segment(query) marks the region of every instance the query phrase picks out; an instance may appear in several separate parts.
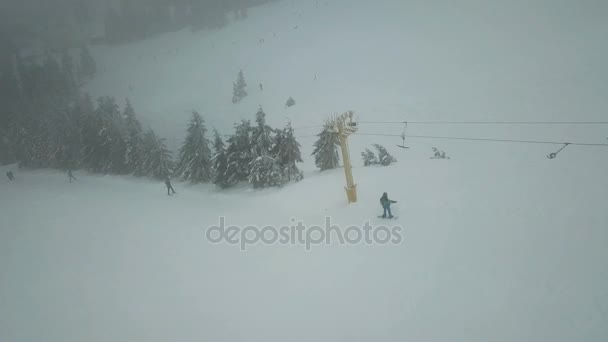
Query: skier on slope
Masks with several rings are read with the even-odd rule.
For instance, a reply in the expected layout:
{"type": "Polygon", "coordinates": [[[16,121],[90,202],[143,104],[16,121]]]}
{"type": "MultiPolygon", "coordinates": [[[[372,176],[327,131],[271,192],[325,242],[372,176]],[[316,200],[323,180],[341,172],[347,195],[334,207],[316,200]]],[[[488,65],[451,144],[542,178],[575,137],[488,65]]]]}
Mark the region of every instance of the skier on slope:
{"type": "Polygon", "coordinates": [[[71,184],[73,178],[73,180],[78,180],[73,176],[71,168],[70,170],[69,168],[67,172],[68,174],[69,181],[71,184]]]}
{"type": "Polygon", "coordinates": [[[380,204],[382,205],[384,212],[382,216],[382,218],[386,218],[387,211],[389,215],[388,218],[393,218],[393,216],[390,209],[390,205],[393,203],[397,203],[397,201],[391,200],[388,197],[387,193],[385,191],[380,199],[380,204]]]}
{"type": "Polygon", "coordinates": [[[165,178],[165,184],[167,188],[168,195],[171,195],[170,191],[172,191],[174,195],[176,193],[172,186],[169,176],[167,175],[165,178]]]}
{"type": "Polygon", "coordinates": [[[10,181],[13,181],[14,179],[14,175],[12,171],[8,171],[6,174],[10,181]]]}

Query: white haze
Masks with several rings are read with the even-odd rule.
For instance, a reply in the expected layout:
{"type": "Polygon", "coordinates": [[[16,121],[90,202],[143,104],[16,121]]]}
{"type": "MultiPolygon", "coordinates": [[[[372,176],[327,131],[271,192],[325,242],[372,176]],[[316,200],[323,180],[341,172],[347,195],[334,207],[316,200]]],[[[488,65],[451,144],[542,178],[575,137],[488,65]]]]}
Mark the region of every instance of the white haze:
{"type": "MultiPolygon", "coordinates": [[[[410,150],[398,149],[399,137],[360,136],[350,138],[360,201],[346,205],[343,169],[318,173],[310,156],[315,137],[301,137],[306,179],[284,188],[255,191],[246,186],[221,192],[208,185],[173,184],[179,194],[169,198],[162,183],[141,179],[75,173],[78,181],[69,185],[64,173],[51,171],[17,172],[15,183],[1,183],[0,201],[0,341],[103,342],[218,341],[608,341],[608,147],[569,146],[552,161],[545,157],[562,146],[409,139],[410,150]],[[328,214],[336,225],[382,224],[378,199],[385,190],[396,200],[397,223],[404,228],[401,246],[317,246],[306,252],[302,246],[256,245],[243,253],[233,246],[208,244],[204,230],[225,214],[232,225],[288,224],[293,216],[310,225],[323,223],[328,214]],[[358,154],[372,143],[383,143],[399,162],[389,167],[363,167],[358,154]],[[446,151],[451,160],[430,160],[433,145],[446,151]]],[[[252,119],[261,104],[271,125],[281,126],[290,120],[295,127],[320,125],[328,115],[353,109],[361,121],[543,121],[605,121],[608,104],[608,13],[605,1],[320,1],[317,8],[315,1],[283,1],[249,10],[249,18],[217,31],[178,32],[124,46],[93,48],[100,72],[87,89],[95,96],[129,97],[142,121],[166,138],[174,151],[180,146],[191,109],[199,110],[209,126],[228,134],[240,118],[252,119]],[[231,103],[232,85],[240,68],[244,71],[249,94],[238,106],[231,103]],[[286,110],[284,103],[292,95],[298,104],[286,110]]],[[[408,134],[606,143],[608,126],[431,126],[410,124],[408,134]]],[[[361,125],[360,132],[401,134],[402,125],[361,125]]],[[[319,129],[298,128],[297,136],[315,135],[319,129]]]]}

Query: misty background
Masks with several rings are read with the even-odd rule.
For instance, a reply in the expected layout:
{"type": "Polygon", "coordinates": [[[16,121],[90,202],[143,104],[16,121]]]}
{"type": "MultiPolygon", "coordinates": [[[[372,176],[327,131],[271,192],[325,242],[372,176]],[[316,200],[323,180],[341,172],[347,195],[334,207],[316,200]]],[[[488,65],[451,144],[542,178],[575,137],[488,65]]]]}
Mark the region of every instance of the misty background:
{"type": "Polygon", "coordinates": [[[106,342],[259,341],[576,341],[605,342],[608,338],[608,120],[608,1],[364,0],[200,1],[0,1],[0,337],[0,341],[106,342]],[[228,244],[212,244],[205,240],[205,228],[217,224],[221,215],[229,225],[284,226],[296,221],[324,227],[326,216],[343,229],[351,225],[402,226],[402,245],[320,244],[306,252],[302,245],[257,244],[243,252],[228,244]],[[327,118],[354,109],[358,130],[348,138],[358,202],[347,203],[342,155],[327,118]],[[394,219],[383,218],[379,198],[387,191],[394,219]]]}
{"type": "Polygon", "coordinates": [[[226,24],[229,15],[237,16],[246,15],[247,8],[276,0],[45,0],[26,0],[22,1],[4,0],[0,4],[0,31],[3,37],[2,50],[5,54],[37,43],[49,49],[59,50],[93,42],[115,43],[131,41],[188,27],[193,29],[218,28],[226,24]]]}

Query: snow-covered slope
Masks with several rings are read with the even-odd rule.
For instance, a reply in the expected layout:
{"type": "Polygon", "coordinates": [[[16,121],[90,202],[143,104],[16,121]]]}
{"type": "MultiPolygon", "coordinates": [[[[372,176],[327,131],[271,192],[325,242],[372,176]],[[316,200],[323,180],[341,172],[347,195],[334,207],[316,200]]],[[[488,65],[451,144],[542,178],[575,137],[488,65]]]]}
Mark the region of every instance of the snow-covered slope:
{"type": "MultiPolygon", "coordinates": [[[[409,140],[410,150],[397,149],[400,138],[359,135],[350,138],[359,201],[346,204],[343,169],[317,173],[309,156],[314,138],[300,138],[305,158],[305,180],[284,188],[255,191],[245,186],[221,192],[208,185],[173,184],[179,194],[167,197],[163,184],[145,179],[75,174],[79,181],[69,184],[64,174],[48,171],[27,172],[4,166],[0,171],[15,170],[15,182],[0,181],[0,341],[365,341],[605,341],[608,337],[608,212],[608,148],[570,145],[553,161],[544,157],[561,146],[437,140],[409,140]],[[396,245],[311,245],[254,244],[241,251],[237,245],[209,244],[204,233],[224,215],[228,225],[290,225],[300,220],[305,226],[324,225],[326,215],[343,230],[350,225],[398,225],[403,241],[396,245]],[[399,162],[389,167],[362,167],[358,153],[374,142],[385,144],[399,162]],[[386,190],[395,201],[396,221],[380,220],[379,196],[386,190]],[[432,145],[447,151],[450,160],[430,160],[432,145]]],[[[608,89],[606,4],[590,1],[514,1],[502,4],[484,1],[365,1],[284,1],[250,10],[248,19],[215,32],[179,32],[127,46],[94,48],[101,72],[88,88],[94,96],[129,97],[142,119],[170,141],[172,149],[179,147],[192,108],[204,115],[208,124],[228,134],[235,120],[252,118],[261,104],[273,125],[315,126],[331,114],[353,109],[362,121],[471,120],[573,121],[605,120],[608,89]],[[249,96],[237,105],[231,103],[232,83],[241,67],[249,84],[249,96]],[[283,106],[290,95],[298,102],[288,110],[283,106]]],[[[409,125],[409,134],[605,143],[607,126],[409,125]]],[[[361,124],[361,132],[400,134],[401,125],[361,124]]],[[[298,136],[314,135],[318,130],[300,128],[298,136]]]]}
{"type": "Polygon", "coordinates": [[[1,254],[0,339],[4,341],[277,341],[400,340],[501,341],[604,341],[607,335],[608,293],[606,210],[607,167],[581,167],[562,160],[536,162],[515,168],[510,161],[495,164],[427,160],[410,167],[356,168],[360,202],[347,206],[341,187],[341,169],[314,176],[280,191],[230,191],[222,193],[198,186],[176,185],[177,196],[167,196],[162,184],[134,179],[76,174],[78,181],[69,185],[64,174],[48,172],[18,173],[15,183],[2,184],[0,246],[1,254]],[[237,245],[211,244],[205,239],[206,228],[219,223],[219,215],[226,215],[226,225],[290,225],[292,216],[307,226],[324,225],[326,215],[343,230],[350,225],[398,225],[402,228],[400,245],[340,245],[334,235],[332,245],[312,245],[308,252],[303,244],[250,245],[242,252],[237,245]],[[399,202],[394,209],[400,220],[377,220],[379,191],[386,189],[399,202]]]}

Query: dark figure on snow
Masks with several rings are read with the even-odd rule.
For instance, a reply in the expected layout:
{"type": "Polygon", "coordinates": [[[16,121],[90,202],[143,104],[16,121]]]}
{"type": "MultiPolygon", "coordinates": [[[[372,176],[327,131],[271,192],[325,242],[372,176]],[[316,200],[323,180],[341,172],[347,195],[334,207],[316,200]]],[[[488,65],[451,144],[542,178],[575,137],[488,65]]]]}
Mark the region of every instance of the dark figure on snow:
{"type": "Polygon", "coordinates": [[[171,191],[174,195],[176,193],[172,186],[169,176],[166,176],[165,179],[165,184],[167,188],[168,194],[169,195],[171,195],[171,191]]]}
{"type": "Polygon", "coordinates": [[[386,218],[387,211],[389,215],[388,217],[390,218],[393,218],[393,216],[390,209],[390,205],[393,203],[397,203],[396,201],[392,200],[389,199],[387,194],[385,191],[380,199],[380,204],[382,205],[384,212],[382,216],[382,218],[386,218]]]}
{"type": "Polygon", "coordinates": [[[71,184],[73,178],[73,180],[78,180],[73,176],[71,168],[70,170],[69,168],[67,172],[68,172],[69,183],[70,182],[71,184]]]}
{"type": "Polygon", "coordinates": [[[263,91],[263,86],[261,82],[259,85],[261,91],[263,91]]]}
{"type": "Polygon", "coordinates": [[[14,180],[14,176],[12,171],[8,171],[6,174],[10,181],[13,181],[14,180]]]}

